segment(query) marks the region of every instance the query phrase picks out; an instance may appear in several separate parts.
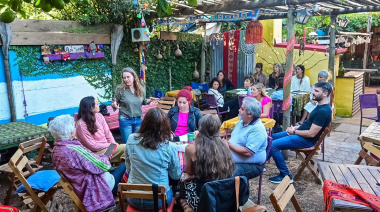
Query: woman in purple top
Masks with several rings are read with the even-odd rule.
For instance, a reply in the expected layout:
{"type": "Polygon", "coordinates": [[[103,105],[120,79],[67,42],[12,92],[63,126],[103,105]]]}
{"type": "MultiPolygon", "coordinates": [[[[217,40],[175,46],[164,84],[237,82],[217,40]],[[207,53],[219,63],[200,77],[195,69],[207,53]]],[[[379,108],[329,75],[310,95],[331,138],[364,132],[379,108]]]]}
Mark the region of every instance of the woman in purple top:
{"type": "Polygon", "coordinates": [[[52,120],[49,125],[49,130],[54,138],[55,144],[52,155],[52,160],[57,170],[61,171],[73,187],[74,192],[79,198],[89,212],[96,211],[102,211],[115,205],[113,195],[111,190],[114,186],[115,182],[114,178],[108,171],[111,167],[108,157],[104,155],[98,155],[81,145],[80,141],[72,139],[75,133],[74,120],[70,115],[61,115],[52,120]]]}
{"type": "MultiPolygon", "coordinates": [[[[255,83],[251,88],[251,96],[253,97],[261,103],[262,107],[262,112],[260,118],[271,118],[269,113],[272,106],[272,101],[270,97],[268,97],[265,91],[264,86],[262,83],[255,83]]],[[[249,96],[248,94],[247,96],[249,96]]]]}

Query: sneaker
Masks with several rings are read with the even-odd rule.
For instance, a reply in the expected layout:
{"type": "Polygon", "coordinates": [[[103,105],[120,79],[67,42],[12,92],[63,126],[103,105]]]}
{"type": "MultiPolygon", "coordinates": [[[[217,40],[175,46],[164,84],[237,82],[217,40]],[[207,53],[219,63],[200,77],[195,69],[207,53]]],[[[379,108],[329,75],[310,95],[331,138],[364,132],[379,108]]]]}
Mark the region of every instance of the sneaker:
{"type": "MultiPolygon", "coordinates": [[[[280,184],[284,177],[285,176],[283,176],[280,174],[274,177],[270,177],[269,180],[271,182],[276,184],[280,184]]],[[[293,183],[294,182],[291,176],[289,176],[290,180],[290,183],[293,183]]]]}
{"type": "Polygon", "coordinates": [[[263,172],[266,172],[266,168],[263,168],[263,172]]]}

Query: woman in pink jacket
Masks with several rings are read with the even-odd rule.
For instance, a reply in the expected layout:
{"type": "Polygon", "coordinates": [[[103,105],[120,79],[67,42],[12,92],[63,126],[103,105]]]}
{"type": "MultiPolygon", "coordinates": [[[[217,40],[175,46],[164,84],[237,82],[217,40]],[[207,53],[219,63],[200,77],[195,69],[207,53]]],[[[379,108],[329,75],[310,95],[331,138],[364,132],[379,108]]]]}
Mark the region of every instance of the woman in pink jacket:
{"type": "Polygon", "coordinates": [[[79,141],[86,147],[92,151],[98,154],[104,154],[111,143],[112,144],[116,144],[110,160],[112,162],[121,162],[122,159],[124,159],[124,154],[125,144],[117,144],[102,114],[99,113],[99,105],[97,100],[93,96],[89,96],[81,99],[78,114],[78,120],[76,124],[76,135],[79,141]]]}

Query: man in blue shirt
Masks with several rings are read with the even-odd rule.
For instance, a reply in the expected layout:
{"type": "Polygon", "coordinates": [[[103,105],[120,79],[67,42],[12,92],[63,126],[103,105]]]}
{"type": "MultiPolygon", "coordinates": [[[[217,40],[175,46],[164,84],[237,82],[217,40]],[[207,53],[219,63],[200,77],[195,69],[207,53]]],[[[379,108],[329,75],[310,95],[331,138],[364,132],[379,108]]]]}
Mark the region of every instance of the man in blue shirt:
{"type": "Polygon", "coordinates": [[[266,159],[267,135],[266,130],[260,119],[261,111],[261,104],[254,97],[246,97],[243,99],[243,103],[239,111],[239,118],[240,120],[236,125],[232,133],[229,141],[227,142],[231,151],[233,159],[236,165],[234,175],[237,176],[245,176],[249,179],[259,176],[262,173],[266,159]]]}
{"type": "Polygon", "coordinates": [[[315,144],[326,127],[328,127],[331,121],[332,110],[329,104],[329,97],[332,91],[332,85],[327,82],[319,82],[314,85],[314,89],[312,92],[312,100],[317,101],[319,105],[312,112],[309,117],[301,126],[293,127],[288,127],[284,132],[273,134],[273,141],[269,157],[272,156],[280,173],[278,176],[270,177],[269,181],[273,183],[280,183],[287,174],[293,183],[292,177],[288,169],[283,156],[281,153],[281,150],[301,148],[308,148],[314,146],[315,144]]]}

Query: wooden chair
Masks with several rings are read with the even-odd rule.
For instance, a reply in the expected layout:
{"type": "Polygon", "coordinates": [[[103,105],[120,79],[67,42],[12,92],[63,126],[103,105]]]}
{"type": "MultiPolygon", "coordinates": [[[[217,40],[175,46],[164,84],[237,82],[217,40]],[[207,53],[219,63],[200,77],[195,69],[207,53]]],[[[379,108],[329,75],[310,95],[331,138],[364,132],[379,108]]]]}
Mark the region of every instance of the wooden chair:
{"type": "Polygon", "coordinates": [[[363,144],[362,149],[359,153],[359,156],[355,163],[353,164],[358,165],[360,165],[361,161],[364,159],[366,163],[366,165],[373,166],[380,166],[380,161],[374,158],[373,156],[380,158],[380,147],[377,147],[372,144],[368,142],[364,142],[364,146],[363,144]],[[368,154],[368,150],[370,153],[372,154],[368,154]]]}
{"type": "Polygon", "coordinates": [[[171,108],[175,106],[176,98],[174,97],[161,97],[161,98],[158,105],[157,106],[157,107],[162,109],[165,113],[168,113],[171,108]]]}
{"type": "Polygon", "coordinates": [[[295,195],[295,190],[294,186],[290,182],[290,178],[287,176],[285,176],[281,183],[275,189],[270,196],[270,199],[274,208],[276,212],[283,212],[289,201],[291,201],[296,211],[297,212],[302,212],[302,210],[300,207],[295,195]]]}
{"type": "Polygon", "coordinates": [[[74,207],[76,212],[88,212],[83,204],[83,203],[79,198],[74,192],[73,188],[69,181],[64,177],[63,173],[57,170],[57,171],[61,177],[59,183],[65,191],[70,197],[73,201],[74,203],[74,207]]]}
{"type": "Polygon", "coordinates": [[[40,192],[37,190],[33,190],[30,185],[27,181],[25,177],[27,175],[26,172],[30,175],[34,174],[35,172],[29,163],[29,161],[27,157],[23,155],[23,151],[19,148],[14,155],[12,157],[9,162],[9,166],[13,171],[14,174],[18,179],[25,187],[27,191],[27,193],[33,201],[35,204],[33,210],[34,211],[42,211],[47,212],[49,211],[47,207],[46,206],[58,188],[55,186],[49,189],[46,193],[42,192],[40,192]],[[25,169],[28,171],[23,171],[25,169]]]}
{"type": "Polygon", "coordinates": [[[319,139],[315,145],[313,147],[301,149],[292,149],[293,152],[294,150],[296,154],[302,161],[298,168],[297,167],[297,172],[295,176],[294,175],[294,180],[298,180],[304,169],[306,168],[309,170],[316,180],[318,184],[321,184],[321,180],[319,178],[318,174],[318,169],[317,164],[313,159],[314,154],[317,152],[321,145],[325,137],[329,132],[329,129],[326,127],[322,133],[319,139]],[[312,169],[311,165],[312,166],[314,167],[312,169]]]}
{"type": "MultiPolygon", "coordinates": [[[[19,145],[19,150],[21,150],[23,154],[23,155],[33,150],[38,149],[39,149],[38,154],[38,155],[35,161],[33,160],[29,160],[28,163],[30,165],[34,172],[33,173],[39,170],[44,167],[41,164],[41,162],[46,144],[47,141],[45,137],[41,137],[36,139],[35,139],[24,142],[19,145]]],[[[0,172],[7,173],[10,178],[10,183],[8,187],[7,194],[4,200],[5,204],[5,205],[9,205],[10,199],[13,192],[14,191],[18,188],[17,184],[21,183],[18,177],[14,175],[14,173],[8,164],[3,164],[5,165],[0,166],[0,172]]],[[[25,178],[31,175],[31,173],[27,171],[27,172],[23,173],[25,178]]]]}
{"type": "MultiPolygon", "coordinates": [[[[125,199],[128,198],[150,199],[154,199],[153,192],[153,186],[150,184],[137,184],[119,183],[118,186],[118,193],[120,201],[120,207],[122,212],[140,212],[129,205],[126,207],[125,203],[125,199]]],[[[166,201],[166,190],[164,186],[160,185],[158,187],[158,191],[157,195],[158,199],[160,199],[162,203],[162,208],[159,212],[170,212],[174,209],[173,208],[175,202],[175,198],[173,197],[172,203],[167,208],[166,201]]]]}

